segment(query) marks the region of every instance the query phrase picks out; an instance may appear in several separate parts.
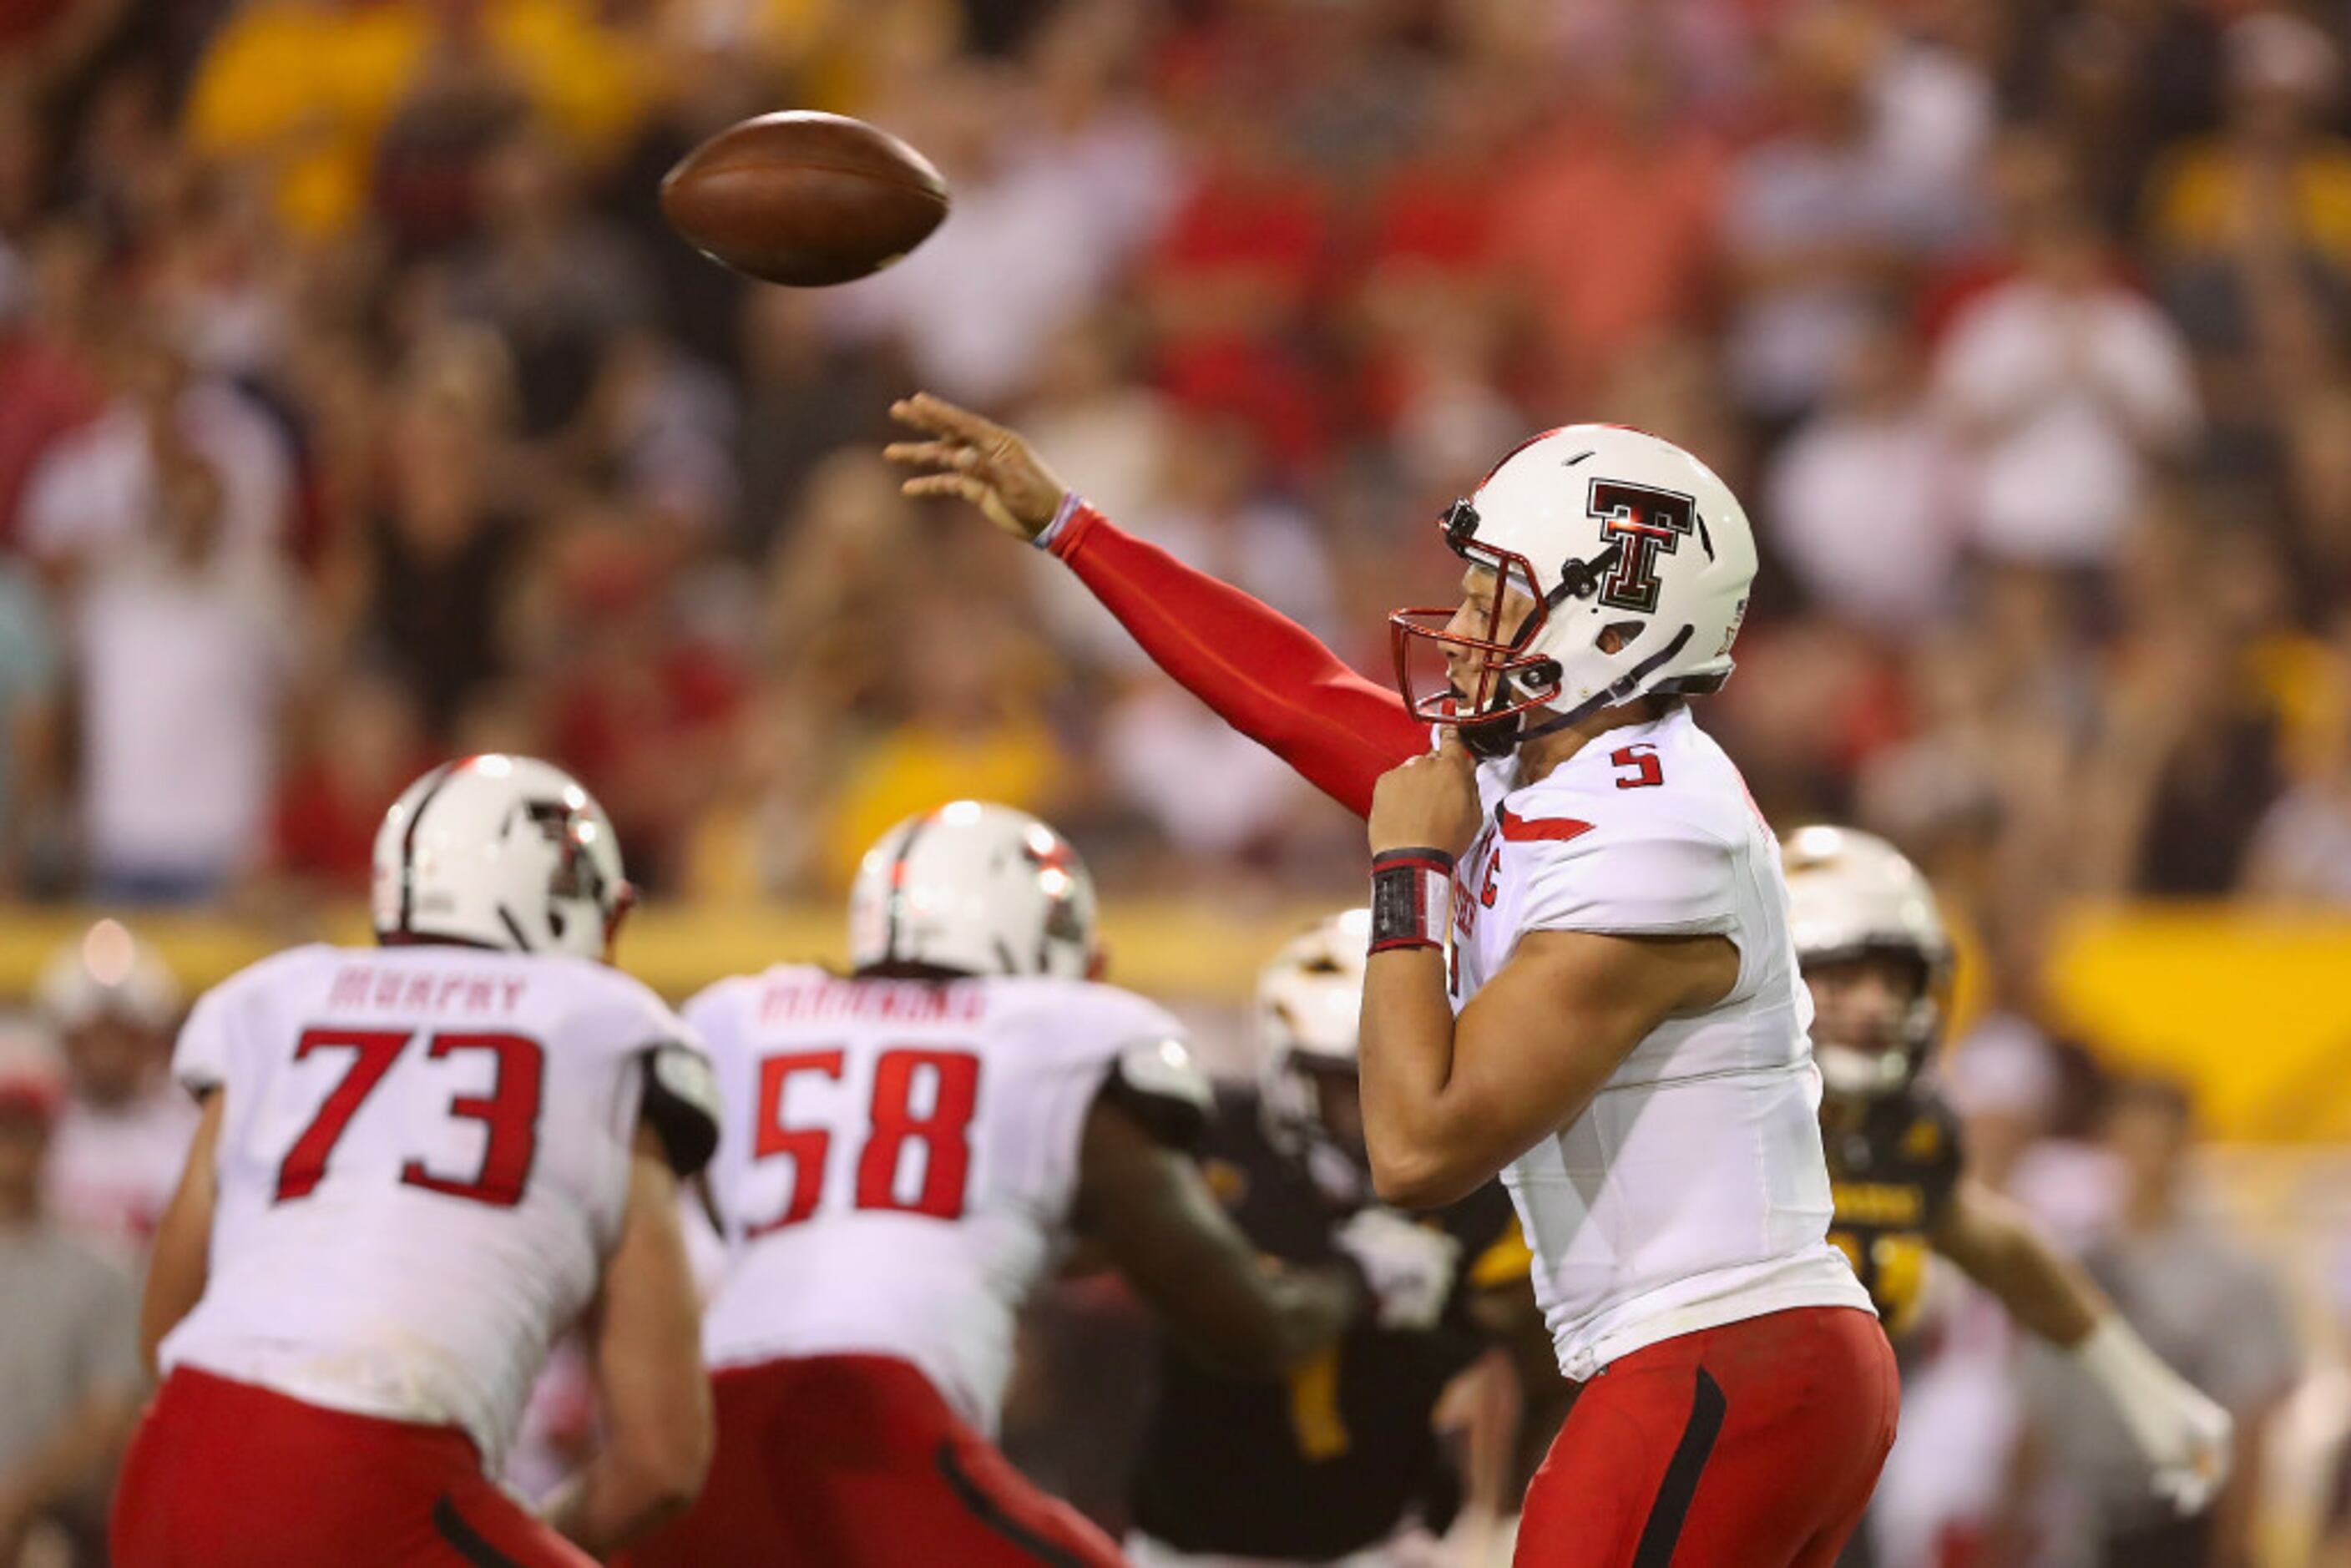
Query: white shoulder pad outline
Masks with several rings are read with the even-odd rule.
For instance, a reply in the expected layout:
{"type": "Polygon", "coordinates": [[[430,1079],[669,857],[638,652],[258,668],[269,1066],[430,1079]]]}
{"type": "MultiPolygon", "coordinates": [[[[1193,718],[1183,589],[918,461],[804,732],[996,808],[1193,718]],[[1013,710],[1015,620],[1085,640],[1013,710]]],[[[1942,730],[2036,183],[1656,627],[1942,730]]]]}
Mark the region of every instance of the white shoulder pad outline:
{"type": "Polygon", "coordinates": [[[645,1089],[641,1116],[653,1126],[677,1175],[688,1176],[705,1166],[715,1151],[719,1134],[722,1102],[713,1067],[704,1051],[682,1041],[665,1040],[644,1051],[645,1089]]]}
{"type": "Polygon", "coordinates": [[[1121,1050],[1114,1069],[1126,1085],[1137,1092],[1189,1104],[1204,1113],[1214,1103],[1211,1080],[1197,1065],[1185,1042],[1172,1036],[1133,1042],[1121,1050]]]}
{"type": "Polygon", "coordinates": [[[1121,1049],[1113,1061],[1109,1082],[1129,1107],[1143,1114],[1160,1134],[1186,1145],[1196,1138],[1214,1111],[1214,1086],[1182,1040],[1169,1034],[1133,1040],[1121,1049]]]}

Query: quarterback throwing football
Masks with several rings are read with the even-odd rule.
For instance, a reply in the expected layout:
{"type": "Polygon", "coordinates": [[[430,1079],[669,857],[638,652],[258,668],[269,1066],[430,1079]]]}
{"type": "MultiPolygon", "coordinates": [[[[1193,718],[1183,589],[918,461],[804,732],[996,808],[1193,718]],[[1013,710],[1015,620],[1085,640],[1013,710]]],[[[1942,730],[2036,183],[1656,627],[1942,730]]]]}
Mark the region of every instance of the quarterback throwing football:
{"type": "Polygon", "coordinates": [[[1444,538],[1465,565],[1457,609],[1393,616],[1400,696],[1361,678],[1301,627],[1118,529],[1070,492],[1015,434],[925,395],[893,409],[925,438],[892,446],[893,459],[922,469],[909,493],[961,497],[1068,564],[1166,672],[1370,823],[1374,922],[1360,1042],[1363,1107],[1375,1186],[1388,1202],[1441,1206],[1502,1175],[1534,1255],[1533,1280],[1563,1373],[1583,1389],[1527,1499],[1516,1561],[1522,1565],[1828,1564],[1856,1524],[1894,1435],[1897,1397],[1893,1358],[1866,1293],[1826,1237],[1833,1204],[1816,1116],[1821,1087],[1806,1036],[1812,1008],[1795,965],[1778,850],[1732,764],[1684,706],[1724,682],[1757,559],[1745,513],[1719,477],[1674,444],[1620,426],[1573,425],[1526,441],[1443,517],[1444,538]],[[1415,654],[1444,668],[1422,691],[1415,654]]]}

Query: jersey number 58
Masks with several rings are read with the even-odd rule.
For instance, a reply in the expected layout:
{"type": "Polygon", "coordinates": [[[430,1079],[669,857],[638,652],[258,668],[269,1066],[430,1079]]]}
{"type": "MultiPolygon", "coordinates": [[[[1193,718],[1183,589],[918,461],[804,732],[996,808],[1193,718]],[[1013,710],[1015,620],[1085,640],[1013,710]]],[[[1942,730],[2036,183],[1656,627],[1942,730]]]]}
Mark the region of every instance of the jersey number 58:
{"type": "MultiPolygon", "coordinates": [[[[883,1051],[875,1061],[868,1136],[857,1161],[853,1207],[862,1210],[895,1210],[955,1220],[963,1214],[971,1154],[967,1133],[977,1104],[980,1060],[966,1051],[903,1047],[883,1051]],[[921,1180],[912,1193],[901,1196],[900,1166],[911,1143],[922,1150],[921,1180]],[[915,1109],[917,1085],[927,1086],[926,1107],[915,1109]]],[[[774,1218],[747,1227],[749,1238],[810,1218],[821,1203],[832,1134],[824,1125],[788,1126],[783,1120],[789,1082],[797,1075],[814,1074],[837,1081],[844,1075],[845,1051],[837,1048],[776,1054],[760,1060],[753,1145],[755,1159],[789,1155],[795,1164],[787,1206],[774,1218]]]]}

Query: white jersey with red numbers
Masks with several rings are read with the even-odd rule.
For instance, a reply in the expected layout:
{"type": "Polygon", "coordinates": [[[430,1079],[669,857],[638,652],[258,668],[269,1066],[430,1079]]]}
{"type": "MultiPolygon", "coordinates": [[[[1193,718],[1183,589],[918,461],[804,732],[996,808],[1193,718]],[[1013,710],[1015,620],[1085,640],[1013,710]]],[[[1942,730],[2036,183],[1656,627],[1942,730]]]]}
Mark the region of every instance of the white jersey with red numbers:
{"type": "Polygon", "coordinates": [[[161,1346],[163,1367],[193,1366],[330,1408],[415,1422],[462,1426],[496,1475],[550,1342],[591,1300],[622,1223],[635,1130],[643,1118],[666,1130],[712,1113],[707,1061],[686,1025],[643,985],[589,960],[430,945],[371,949],[303,946],[252,966],[204,996],[183,1027],[172,1066],[183,1084],[226,1094],[215,1164],[217,1192],[204,1295],[161,1346]]]}
{"type": "Polygon", "coordinates": [[[935,981],[843,978],[814,967],[789,966],[718,983],[686,1005],[687,1017],[709,1041],[726,1112],[710,1180],[733,1264],[705,1322],[705,1352],[713,1367],[825,1354],[881,1354],[911,1363],[978,1429],[992,1432],[1011,1364],[1016,1312],[1064,1249],[1086,1114],[1113,1079],[1145,1096],[1205,1094],[1182,1049],[1180,1025],[1161,1009],[1110,986],[1025,976],[935,981]]]}
{"type": "Polygon", "coordinates": [[[102,1106],[79,1099],[68,1100],[52,1130],[45,1167],[45,1188],[52,1215],[77,1237],[127,1258],[142,1258],[177,1184],[200,1114],[194,1103],[178,1087],[161,1082],[126,1105],[102,1106]]]}
{"type": "Polygon", "coordinates": [[[1833,1205],[1817,1119],[1821,1085],[1807,1038],[1813,1011],[1792,946],[1778,847],[1729,759],[1681,708],[1649,724],[1606,731],[1536,784],[1515,789],[1516,758],[1485,762],[1477,777],[1488,822],[1457,870],[1453,905],[1456,1008],[1503,966],[1523,936],[1543,930],[1663,936],[1719,934],[1736,945],[1740,961],[1734,988],[1711,1010],[1662,1024],[1619,1066],[1583,1114],[1518,1158],[1503,1174],[1534,1257],[1533,1281],[1564,1374],[1581,1380],[1615,1358],[1659,1340],[1792,1307],[1870,1304],[1851,1269],[1825,1239],[1833,1205]]]}

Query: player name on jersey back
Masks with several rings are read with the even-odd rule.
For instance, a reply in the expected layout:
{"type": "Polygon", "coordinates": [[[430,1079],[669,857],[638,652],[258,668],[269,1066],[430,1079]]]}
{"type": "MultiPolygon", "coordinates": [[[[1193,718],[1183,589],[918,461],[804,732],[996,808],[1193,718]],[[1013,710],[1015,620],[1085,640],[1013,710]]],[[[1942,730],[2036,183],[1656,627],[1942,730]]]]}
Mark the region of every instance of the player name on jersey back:
{"type": "Polygon", "coordinates": [[[705,1322],[705,1352],[717,1368],[786,1357],[851,1354],[890,1354],[913,1364],[981,1430],[992,1430],[1011,1363],[1015,1313],[1063,1248],[1085,1117],[1123,1055],[1181,1039],[1180,1027],[1165,1011],[1126,992],[1084,981],[991,977],[947,981],[846,979],[810,967],[785,967],[714,985],[687,1005],[687,1016],[710,1042],[726,1112],[710,1180],[731,1256],[727,1279],[705,1322]]]}
{"type": "Polygon", "coordinates": [[[371,950],[303,946],[255,965],[206,993],[189,1016],[174,1055],[173,1074],[192,1090],[225,1092],[209,1275],[203,1299],[162,1346],[163,1365],[190,1364],[336,1409],[465,1428],[495,1472],[550,1340],[590,1301],[622,1221],[633,1140],[655,1056],[700,1056],[685,1023],[633,979],[588,960],[433,945],[371,950]]]}
{"type": "Polygon", "coordinates": [[[1545,930],[1647,936],[1722,936],[1739,950],[1739,976],[1725,998],[1704,1013],[1667,1019],[1630,1052],[1580,1117],[1515,1160],[1504,1176],[1536,1260],[1533,1279],[1564,1373],[1581,1380],[1614,1359],[1658,1340],[1790,1307],[1840,1304],[1867,1310],[1869,1300],[1826,1238],[1833,1203],[1817,1121],[1820,1088],[1807,1038],[1812,1009],[1795,964],[1776,839],[1750,802],[1734,764],[1683,709],[1604,733],[1534,784],[1518,785],[1516,757],[1485,762],[1478,771],[1487,825],[1456,868],[1452,928],[1456,1008],[1503,967],[1526,935],[1545,930]]]}

